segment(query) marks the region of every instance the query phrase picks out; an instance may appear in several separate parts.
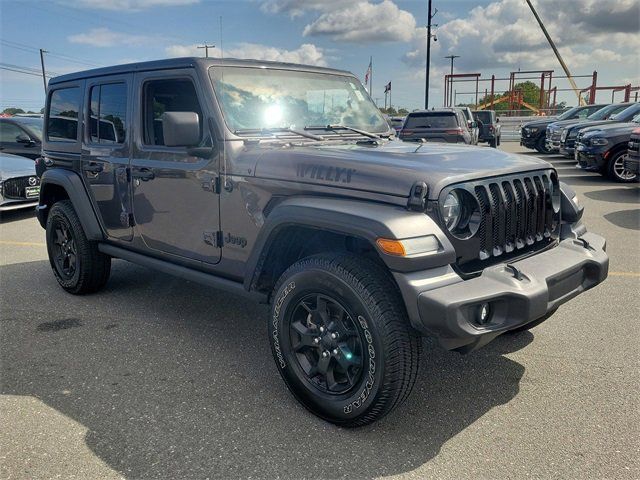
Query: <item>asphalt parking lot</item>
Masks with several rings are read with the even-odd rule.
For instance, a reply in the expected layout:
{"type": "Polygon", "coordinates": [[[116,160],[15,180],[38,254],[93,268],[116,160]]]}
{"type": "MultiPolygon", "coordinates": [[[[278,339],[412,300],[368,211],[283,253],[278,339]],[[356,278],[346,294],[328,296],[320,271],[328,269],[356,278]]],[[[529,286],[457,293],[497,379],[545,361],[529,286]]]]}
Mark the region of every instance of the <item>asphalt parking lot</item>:
{"type": "MultiPolygon", "coordinates": [[[[353,430],[338,429],[312,416],[289,395],[274,366],[266,337],[266,307],[248,304],[240,298],[116,260],[108,287],[96,295],[76,298],[60,290],[49,268],[42,230],[31,212],[11,213],[0,222],[1,337],[0,478],[336,478],[364,478],[390,476],[401,478],[640,478],[640,358],[638,350],[640,307],[640,192],[638,184],[614,184],[601,176],[576,170],[572,161],[550,156],[562,179],[573,186],[584,204],[587,227],[606,236],[611,260],[609,280],[562,307],[552,319],[528,332],[501,337],[483,349],[465,356],[440,350],[427,339],[420,379],[407,404],[374,426],[353,430]]],[[[523,152],[516,143],[505,143],[504,150],[523,152]]]]}

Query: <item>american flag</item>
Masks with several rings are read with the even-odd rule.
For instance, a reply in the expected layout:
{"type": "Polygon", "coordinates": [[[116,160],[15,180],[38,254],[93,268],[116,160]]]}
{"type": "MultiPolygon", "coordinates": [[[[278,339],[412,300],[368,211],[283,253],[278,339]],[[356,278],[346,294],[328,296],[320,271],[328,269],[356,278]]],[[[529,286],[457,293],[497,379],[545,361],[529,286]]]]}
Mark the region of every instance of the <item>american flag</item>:
{"type": "Polygon", "coordinates": [[[390,82],[386,85],[385,86],[384,93],[390,92],[391,90],[391,82],[390,82]]]}
{"type": "Polygon", "coordinates": [[[372,62],[370,61],[368,68],[365,75],[365,82],[363,83],[367,84],[369,80],[372,70],[372,62]]]}

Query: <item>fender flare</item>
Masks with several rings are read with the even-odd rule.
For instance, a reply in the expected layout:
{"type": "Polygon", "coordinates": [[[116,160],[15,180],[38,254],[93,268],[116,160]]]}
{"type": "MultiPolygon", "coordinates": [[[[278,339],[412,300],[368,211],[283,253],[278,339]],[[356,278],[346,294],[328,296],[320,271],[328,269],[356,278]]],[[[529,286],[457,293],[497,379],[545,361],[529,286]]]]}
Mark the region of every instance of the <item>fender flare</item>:
{"type": "Polygon", "coordinates": [[[423,212],[410,211],[403,207],[367,201],[325,197],[293,197],[283,201],[271,210],[265,220],[246,265],[245,288],[250,290],[255,281],[261,274],[264,261],[281,229],[292,226],[298,226],[317,229],[362,238],[370,243],[390,270],[406,272],[421,270],[454,263],[456,258],[454,247],[433,219],[423,212]],[[388,255],[378,248],[376,242],[377,238],[400,239],[431,235],[438,237],[441,247],[436,253],[407,258],[388,255]]]}
{"type": "Polygon", "coordinates": [[[45,170],[41,178],[39,207],[37,207],[38,219],[42,227],[46,229],[46,223],[49,210],[52,206],[45,203],[47,185],[55,185],[63,188],[66,192],[79,218],[87,239],[92,240],[104,240],[104,235],[97,218],[90,199],[81,178],[77,173],[70,170],[59,168],[45,170]]]}

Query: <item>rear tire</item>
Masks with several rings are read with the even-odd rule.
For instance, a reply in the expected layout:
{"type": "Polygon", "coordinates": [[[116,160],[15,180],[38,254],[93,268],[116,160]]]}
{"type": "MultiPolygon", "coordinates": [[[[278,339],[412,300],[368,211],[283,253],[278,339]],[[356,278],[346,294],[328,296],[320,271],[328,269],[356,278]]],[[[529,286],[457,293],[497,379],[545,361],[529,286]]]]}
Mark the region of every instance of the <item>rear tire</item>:
{"type": "Polygon", "coordinates": [[[624,160],[629,155],[627,151],[623,150],[614,154],[607,164],[606,171],[608,177],[616,182],[625,183],[630,183],[634,182],[638,179],[638,175],[625,169],[624,166],[624,160]]]}
{"type": "Polygon", "coordinates": [[[111,257],[98,251],[97,242],[88,240],[83,230],[79,219],[70,200],[64,200],[54,204],[49,213],[46,226],[46,237],[47,249],[50,263],[57,281],[63,289],[72,294],[83,294],[95,292],[102,288],[106,283],[110,275],[111,257]]]}
{"type": "Polygon", "coordinates": [[[546,147],[546,139],[544,135],[543,135],[536,141],[535,148],[539,153],[546,154],[550,154],[551,150],[546,147]]]}
{"type": "Polygon", "coordinates": [[[356,427],[371,423],[383,417],[403,403],[410,393],[416,381],[422,345],[421,337],[411,327],[401,298],[387,272],[372,261],[344,253],[317,255],[300,260],[283,273],[274,290],[272,313],[269,323],[269,338],[276,365],[286,385],[299,402],[314,414],[332,423],[347,427],[356,427]]]}
{"type": "Polygon", "coordinates": [[[494,139],[489,140],[489,143],[490,147],[495,148],[497,148],[497,139],[494,138],[494,139]]]}

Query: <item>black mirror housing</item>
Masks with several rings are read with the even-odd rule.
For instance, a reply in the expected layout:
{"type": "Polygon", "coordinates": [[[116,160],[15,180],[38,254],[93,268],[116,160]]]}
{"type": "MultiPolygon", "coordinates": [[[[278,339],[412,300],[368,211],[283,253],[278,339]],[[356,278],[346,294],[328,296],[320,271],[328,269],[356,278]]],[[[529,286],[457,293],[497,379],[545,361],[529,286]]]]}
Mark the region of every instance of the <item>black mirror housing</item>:
{"type": "Polygon", "coordinates": [[[194,112],[165,112],[161,117],[163,128],[164,145],[171,147],[190,147],[197,146],[200,142],[200,124],[198,114],[194,112]]]}
{"type": "Polygon", "coordinates": [[[18,143],[29,144],[33,143],[33,140],[27,135],[23,133],[22,133],[16,136],[16,142],[18,143]]]}

